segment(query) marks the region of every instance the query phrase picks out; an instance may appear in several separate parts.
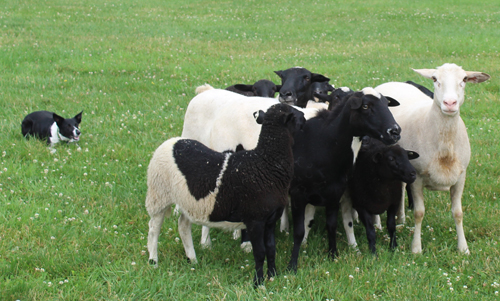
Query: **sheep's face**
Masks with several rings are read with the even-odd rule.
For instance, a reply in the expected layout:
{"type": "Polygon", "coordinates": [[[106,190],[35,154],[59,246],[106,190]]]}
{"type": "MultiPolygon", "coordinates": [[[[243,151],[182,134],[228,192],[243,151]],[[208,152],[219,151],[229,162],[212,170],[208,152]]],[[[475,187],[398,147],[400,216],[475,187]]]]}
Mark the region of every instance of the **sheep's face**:
{"type": "Polygon", "coordinates": [[[312,98],[311,85],[314,82],[328,82],[330,79],[320,74],[312,73],[304,68],[296,67],[281,71],[274,71],[282,79],[282,83],[279,95],[279,101],[291,105],[296,105],[300,107],[305,107],[309,98],[312,98]]]}
{"type": "Polygon", "coordinates": [[[367,135],[381,141],[385,144],[390,145],[396,143],[400,138],[401,129],[390,112],[388,106],[396,106],[400,104],[397,101],[389,97],[385,97],[371,88],[365,88],[363,91],[352,94],[347,101],[347,105],[350,106],[351,112],[350,119],[350,123],[354,130],[354,136],[359,136],[359,137],[367,135]]]}
{"type": "Polygon", "coordinates": [[[394,146],[388,147],[372,155],[372,159],[377,167],[377,171],[382,178],[393,180],[399,180],[409,184],[413,183],[416,178],[416,170],[411,164],[409,160],[420,157],[417,153],[412,151],[407,151],[395,144],[394,146]]]}
{"type": "Polygon", "coordinates": [[[278,91],[278,87],[274,84],[274,82],[267,80],[258,80],[253,86],[253,93],[257,96],[265,97],[274,98],[275,93],[278,91]]]}
{"type": "Polygon", "coordinates": [[[454,64],[445,64],[435,69],[413,69],[419,74],[434,81],[434,101],[440,108],[443,114],[450,116],[454,116],[459,114],[459,109],[464,101],[464,93],[466,82],[479,83],[487,80],[491,77],[487,74],[480,72],[464,71],[461,67],[454,64]]]}

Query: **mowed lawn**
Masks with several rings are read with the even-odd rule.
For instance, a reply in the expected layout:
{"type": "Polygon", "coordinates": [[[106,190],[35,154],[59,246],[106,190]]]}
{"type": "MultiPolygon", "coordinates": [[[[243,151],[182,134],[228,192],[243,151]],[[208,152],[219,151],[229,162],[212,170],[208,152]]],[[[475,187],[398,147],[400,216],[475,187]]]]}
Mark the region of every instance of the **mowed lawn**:
{"type": "Polygon", "coordinates": [[[0,292],[0,300],[430,300],[498,300],[500,288],[500,185],[499,151],[500,138],[500,42],[500,12],[497,0],[473,1],[280,1],[201,1],[187,0],[99,1],[23,0],[0,2],[0,292]],[[277,277],[256,290],[252,286],[254,271],[253,255],[242,251],[230,233],[212,229],[213,248],[203,250],[199,245],[201,227],[192,227],[199,264],[188,263],[177,230],[177,217],[166,219],[160,236],[158,269],[148,265],[147,238],[149,217],[144,207],[147,167],[153,152],[164,140],[181,134],[185,110],[197,86],[208,83],[219,89],[237,83],[251,83],[264,78],[280,83],[275,71],[301,66],[331,78],[331,84],[359,89],[391,81],[413,81],[431,88],[433,83],[411,69],[434,68],[448,62],[458,64],[466,70],[487,72],[492,78],[483,84],[468,84],[461,115],[468,129],[472,152],[463,199],[464,227],[471,254],[466,256],[457,251],[456,233],[447,192],[426,192],[426,213],[423,224],[423,254],[413,255],[410,247],[414,223],[412,211],[407,210],[407,222],[397,230],[399,248],[391,253],[385,229],[377,232],[378,257],[371,256],[362,224],[354,225],[360,253],[348,247],[342,225],[338,233],[339,257],[332,261],[328,256],[324,212],[319,210],[307,244],[301,250],[297,275],[286,271],[293,242],[291,234],[277,233],[277,277]],[[52,155],[44,142],[22,138],[20,125],[24,115],[37,110],[49,110],[70,118],[83,110],[82,137],[78,145],[59,144],[52,155]]]}

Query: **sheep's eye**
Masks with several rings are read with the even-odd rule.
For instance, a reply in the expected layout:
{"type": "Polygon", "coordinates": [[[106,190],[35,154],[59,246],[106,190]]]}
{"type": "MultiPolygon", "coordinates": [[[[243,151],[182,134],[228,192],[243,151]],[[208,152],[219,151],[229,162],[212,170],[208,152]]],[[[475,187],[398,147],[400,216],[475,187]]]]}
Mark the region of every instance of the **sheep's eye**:
{"type": "Polygon", "coordinates": [[[389,161],[394,161],[394,157],[390,156],[388,158],[389,161]]]}
{"type": "Polygon", "coordinates": [[[365,105],[362,105],[362,108],[366,110],[366,108],[367,110],[369,106],[367,104],[363,104],[365,105]]]}
{"type": "Polygon", "coordinates": [[[437,82],[437,78],[434,76],[432,76],[432,80],[435,82],[437,82]]]}
{"type": "Polygon", "coordinates": [[[467,82],[468,78],[467,75],[465,78],[464,76],[463,82],[467,82]]]}
{"type": "Polygon", "coordinates": [[[309,82],[310,80],[311,79],[307,76],[304,77],[305,81],[309,82]]]}

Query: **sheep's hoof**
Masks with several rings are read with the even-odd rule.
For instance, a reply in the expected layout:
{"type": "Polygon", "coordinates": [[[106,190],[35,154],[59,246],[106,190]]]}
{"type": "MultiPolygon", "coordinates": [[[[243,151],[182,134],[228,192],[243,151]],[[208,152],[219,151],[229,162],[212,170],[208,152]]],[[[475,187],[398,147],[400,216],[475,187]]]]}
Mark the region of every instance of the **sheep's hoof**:
{"type": "Polygon", "coordinates": [[[154,265],[157,266],[157,261],[153,259],[149,259],[149,263],[150,265],[154,265]]]}

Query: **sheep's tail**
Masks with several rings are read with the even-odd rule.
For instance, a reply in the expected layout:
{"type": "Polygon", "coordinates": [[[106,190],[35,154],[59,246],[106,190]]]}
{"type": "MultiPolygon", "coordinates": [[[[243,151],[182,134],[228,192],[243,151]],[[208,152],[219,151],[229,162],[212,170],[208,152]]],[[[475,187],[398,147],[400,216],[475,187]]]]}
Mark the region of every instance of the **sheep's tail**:
{"type": "Polygon", "coordinates": [[[205,85],[198,86],[195,90],[195,93],[198,94],[199,94],[208,90],[210,90],[214,89],[211,85],[207,84],[203,84],[205,85]]]}

